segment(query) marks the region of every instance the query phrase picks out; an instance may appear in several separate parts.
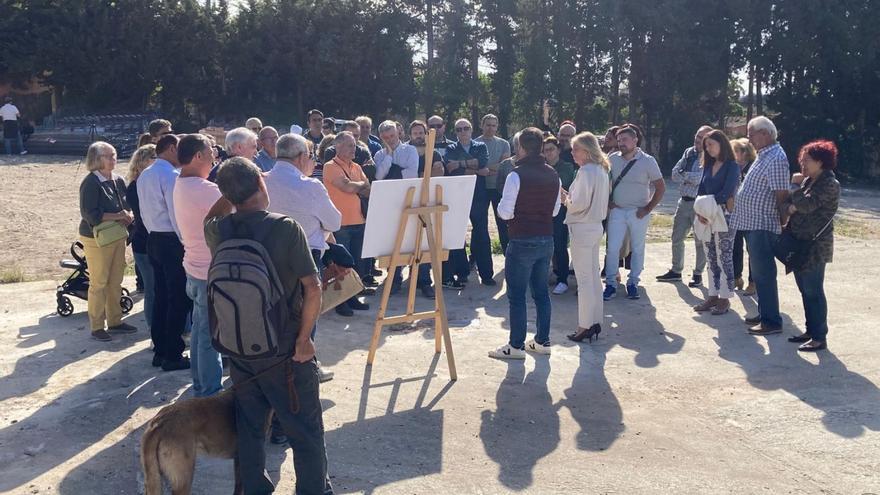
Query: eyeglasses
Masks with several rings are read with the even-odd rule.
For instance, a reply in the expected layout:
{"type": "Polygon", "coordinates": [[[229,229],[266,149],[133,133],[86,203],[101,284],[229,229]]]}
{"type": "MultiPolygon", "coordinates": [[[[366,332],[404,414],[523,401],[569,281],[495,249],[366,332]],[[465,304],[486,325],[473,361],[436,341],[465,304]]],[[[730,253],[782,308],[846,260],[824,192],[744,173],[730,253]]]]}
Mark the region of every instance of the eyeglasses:
{"type": "Polygon", "coordinates": [[[471,127],[457,127],[456,129],[455,127],[455,132],[466,132],[471,130],[471,127]]]}
{"type": "Polygon", "coordinates": [[[428,127],[432,129],[438,129],[442,128],[444,124],[429,124],[428,127]]]}

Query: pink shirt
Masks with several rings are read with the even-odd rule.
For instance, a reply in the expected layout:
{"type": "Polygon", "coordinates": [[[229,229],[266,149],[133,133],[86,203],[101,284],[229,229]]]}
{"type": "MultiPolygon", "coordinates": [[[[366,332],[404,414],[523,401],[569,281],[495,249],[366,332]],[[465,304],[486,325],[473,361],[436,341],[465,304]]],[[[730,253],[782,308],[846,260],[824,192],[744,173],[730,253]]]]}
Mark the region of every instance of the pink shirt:
{"type": "Polygon", "coordinates": [[[173,192],[173,200],[176,219],[183,246],[185,250],[183,262],[184,269],[188,275],[200,280],[207,280],[210,265],[212,257],[205,240],[204,227],[205,218],[209,210],[221,196],[217,185],[205,179],[198,177],[177,177],[173,192]]]}

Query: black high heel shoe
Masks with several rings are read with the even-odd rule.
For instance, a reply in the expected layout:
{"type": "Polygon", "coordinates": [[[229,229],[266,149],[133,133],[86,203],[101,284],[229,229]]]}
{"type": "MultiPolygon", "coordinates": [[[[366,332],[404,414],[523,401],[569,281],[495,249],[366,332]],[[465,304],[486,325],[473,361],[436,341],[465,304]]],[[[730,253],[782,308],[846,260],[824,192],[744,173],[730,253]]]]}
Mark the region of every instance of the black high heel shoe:
{"type": "Polygon", "coordinates": [[[589,339],[587,340],[591,343],[594,337],[598,340],[599,333],[601,332],[601,326],[598,324],[593,324],[590,328],[586,329],[579,329],[575,332],[567,336],[568,339],[577,342],[581,342],[585,339],[589,339]]]}

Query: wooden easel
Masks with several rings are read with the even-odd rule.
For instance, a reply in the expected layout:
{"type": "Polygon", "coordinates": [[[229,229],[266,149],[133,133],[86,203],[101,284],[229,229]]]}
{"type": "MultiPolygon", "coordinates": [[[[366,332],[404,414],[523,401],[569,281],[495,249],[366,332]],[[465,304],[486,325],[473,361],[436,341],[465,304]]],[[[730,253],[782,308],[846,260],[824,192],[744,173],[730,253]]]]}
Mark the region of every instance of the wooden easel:
{"type": "Polygon", "coordinates": [[[457,380],[457,375],[448,324],[446,309],[442,287],[438,287],[435,293],[435,307],[433,311],[415,313],[416,283],[419,264],[431,263],[434,282],[442,280],[442,262],[448,258],[448,251],[442,249],[442,214],[450,209],[443,202],[443,191],[441,185],[435,185],[435,205],[428,206],[430,182],[436,131],[432,128],[427,135],[425,154],[425,165],[420,194],[420,207],[411,207],[417,188],[411,186],[407,192],[392,254],[378,258],[379,266],[388,270],[388,277],[385,281],[368,356],[367,364],[371,366],[374,361],[381,331],[384,326],[433,318],[435,323],[435,353],[441,353],[441,338],[445,344],[451,381],[457,380]],[[409,283],[406,315],[385,316],[391,292],[391,279],[397,267],[409,266],[409,283]],[[414,253],[404,254],[400,253],[409,217],[417,215],[418,219],[414,253]],[[428,251],[421,250],[423,235],[427,239],[428,251]]]}

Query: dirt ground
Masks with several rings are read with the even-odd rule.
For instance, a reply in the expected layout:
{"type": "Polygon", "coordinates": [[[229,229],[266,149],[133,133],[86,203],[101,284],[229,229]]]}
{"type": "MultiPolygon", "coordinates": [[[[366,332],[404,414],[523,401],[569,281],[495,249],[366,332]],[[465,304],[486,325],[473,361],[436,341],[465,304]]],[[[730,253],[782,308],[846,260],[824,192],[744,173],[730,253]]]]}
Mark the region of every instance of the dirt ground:
{"type": "MultiPolygon", "coordinates": [[[[681,284],[657,284],[652,277],[668,269],[669,242],[649,244],[641,300],[618,298],[606,303],[602,338],[588,345],[571,343],[563,337],[577,325],[575,292],[553,297],[552,356],[530,356],[523,362],[506,363],[485,357],[487,351],[507,341],[507,306],[503,283],[496,287],[470,286],[460,293],[446,291],[459,380],[449,382],[445,355],[433,355],[433,327],[428,324],[384,332],[374,367],[364,366],[378,298],[371,298],[373,310],[349,319],[332,314],[321,319],[317,342],[320,359],[337,377],[321,387],[331,478],[337,493],[406,494],[734,493],[841,494],[880,493],[880,369],[873,346],[880,264],[875,256],[880,242],[866,235],[880,224],[877,195],[847,190],[845,216],[859,226],[853,238],[839,238],[826,277],[830,324],[829,349],[816,355],[800,355],[784,338],[803,329],[803,309],[792,276],[778,275],[785,334],[761,338],[748,335],[740,318],[755,311],[755,299],[739,295],[727,316],[696,315],[690,309],[705,293],[681,284]]],[[[56,264],[76,232],[76,162],[0,166],[0,200],[5,211],[0,228],[8,240],[1,263],[21,263],[32,277],[50,280],[0,285],[0,494],[138,494],[143,489],[137,450],[144,425],[164,404],[190,396],[188,372],[162,373],[149,365],[151,355],[140,299],[128,319],[142,330],[104,344],[89,339],[84,301],[74,300],[75,314],[65,319],[54,314],[54,274],[42,265],[56,264]],[[27,232],[16,222],[9,218],[27,219],[27,232]]],[[[232,488],[231,461],[203,459],[198,462],[194,494],[227,493],[232,488]]],[[[292,493],[294,485],[291,449],[269,445],[267,466],[281,493],[292,493]]],[[[495,256],[497,280],[503,282],[503,259],[495,256]]],[[[396,298],[389,312],[403,311],[403,300],[396,298]]]]}

